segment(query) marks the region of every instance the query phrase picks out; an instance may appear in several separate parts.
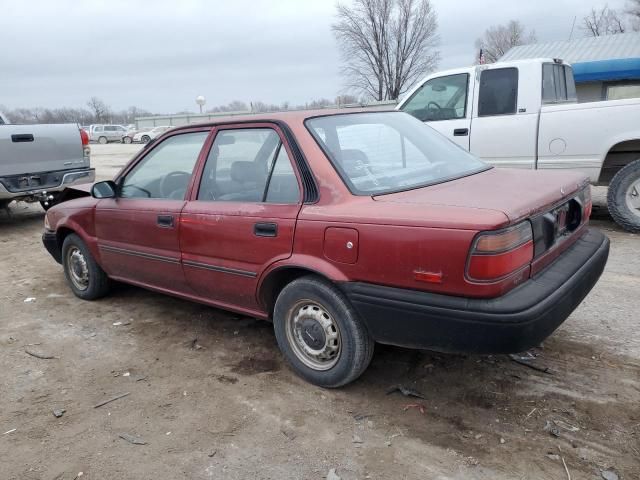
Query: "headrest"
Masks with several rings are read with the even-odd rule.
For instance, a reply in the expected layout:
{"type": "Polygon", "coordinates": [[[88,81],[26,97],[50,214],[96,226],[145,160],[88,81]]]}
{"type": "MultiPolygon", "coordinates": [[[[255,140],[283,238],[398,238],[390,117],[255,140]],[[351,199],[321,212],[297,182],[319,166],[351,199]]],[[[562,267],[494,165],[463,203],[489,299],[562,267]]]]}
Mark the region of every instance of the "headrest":
{"type": "Polygon", "coordinates": [[[230,175],[232,180],[241,183],[258,182],[262,180],[262,176],[260,174],[259,169],[256,163],[251,161],[236,161],[231,164],[230,175]]]}

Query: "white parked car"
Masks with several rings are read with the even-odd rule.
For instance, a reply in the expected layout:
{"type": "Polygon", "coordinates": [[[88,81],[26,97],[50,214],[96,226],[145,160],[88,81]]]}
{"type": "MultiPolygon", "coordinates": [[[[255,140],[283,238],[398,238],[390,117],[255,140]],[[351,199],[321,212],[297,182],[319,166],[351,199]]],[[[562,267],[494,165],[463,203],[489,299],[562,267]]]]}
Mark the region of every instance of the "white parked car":
{"type": "Polygon", "coordinates": [[[152,140],[159,136],[163,133],[173,127],[171,126],[158,126],[148,131],[144,131],[136,133],[133,137],[133,142],[147,143],[152,140]]]}
{"type": "Polygon", "coordinates": [[[609,186],[608,205],[614,221],[629,231],[640,232],[640,98],[577,104],[572,67],[559,59],[534,59],[474,66],[431,74],[416,86],[396,107],[413,115],[485,161],[496,166],[535,169],[571,169],[589,174],[592,184],[609,186]]]}

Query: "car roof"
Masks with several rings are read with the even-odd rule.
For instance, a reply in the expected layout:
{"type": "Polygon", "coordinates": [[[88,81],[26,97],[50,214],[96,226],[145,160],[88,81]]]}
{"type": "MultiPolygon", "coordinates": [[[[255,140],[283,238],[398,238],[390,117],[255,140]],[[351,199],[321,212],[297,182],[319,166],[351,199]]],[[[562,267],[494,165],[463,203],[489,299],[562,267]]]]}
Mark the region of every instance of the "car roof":
{"type": "Polygon", "coordinates": [[[382,108],[343,108],[303,110],[282,111],[278,112],[220,116],[210,121],[194,123],[177,127],[173,130],[179,130],[207,126],[213,126],[225,124],[257,122],[284,122],[289,124],[294,123],[302,123],[307,119],[322,116],[326,116],[341,115],[355,113],[371,113],[394,112],[393,108],[389,108],[389,105],[382,108]]]}

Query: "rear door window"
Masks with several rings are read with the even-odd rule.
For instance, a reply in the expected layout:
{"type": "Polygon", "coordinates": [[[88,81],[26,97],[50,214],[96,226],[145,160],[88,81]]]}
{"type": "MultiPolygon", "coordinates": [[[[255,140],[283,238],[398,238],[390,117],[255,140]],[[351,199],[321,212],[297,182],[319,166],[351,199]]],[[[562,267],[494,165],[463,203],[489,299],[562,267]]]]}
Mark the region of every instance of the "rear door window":
{"type": "Polygon", "coordinates": [[[263,202],[276,203],[296,203],[299,199],[299,190],[297,180],[289,158],[279,136],[275,130],[269,128],[223,129],[217,134],[208,157],[203,173],[197,199],[207,201],[263,202]]]}
{"type": "Polygon", "coordinates": [[[518,83],[518,68],[501,68],[499,69],[491,69],[482,71],[480,78],[478,117],[516,114],[518,83]]]}

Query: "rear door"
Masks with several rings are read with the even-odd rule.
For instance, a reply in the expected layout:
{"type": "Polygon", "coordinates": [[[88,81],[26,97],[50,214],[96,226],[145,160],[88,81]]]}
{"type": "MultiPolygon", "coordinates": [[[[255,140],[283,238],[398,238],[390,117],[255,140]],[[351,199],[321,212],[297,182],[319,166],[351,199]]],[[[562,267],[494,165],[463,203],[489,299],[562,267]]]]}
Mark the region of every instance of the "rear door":
{"type": "Polygon", "coordinates": [[[479,80],[476,84],[474,97],[478,100],[473,115],[470,143],[470,151],[487,162],[496,166],[535,169],[537,137],[537,130],[539,111],[528,104],[524,96],[519,97],[518,87],[520,79],[519,69],[515,67],[493,68],[478,68],[479,80]]]}
{"type": "Polygon", "coordinates": [[[473,80],[468,73],[461,73],[432,78],[427,81],[413,93],[409,99],[402,105],[401,110],[411,114],[446,136],[459,145],[467,150],[469,149],[469,135],[471,124],[471,103],[468,92],[473,91],[473,80]]]}
{"type": "Polygon", "coordinates": [[[296,219],[302,203],[301,184],[293,165],[291,151],[278,127],[267,122],[248,125],[226,126],[219,129],[191,197],[182,212],[180,224],[180,240],[184,271],[189,284],[197,294],[224,306],[242,309],[258,309],[255,294],[259,275],[269,264],[291,256],[296,219]]]}
{"type": "Polygon", "coordinates": [[[97,205],[95,215],[96,233],[103,267],[110,276],[138,284],[177,293],[191,293],[185,279],[180,261],[181,257],[179,245],[179,217],[191,184],[194,168],[211,129],[201,129],[176,134],[166,138],[151,148],[118,179],[118,194],[116,198],[101,200],[97,205]]]}

